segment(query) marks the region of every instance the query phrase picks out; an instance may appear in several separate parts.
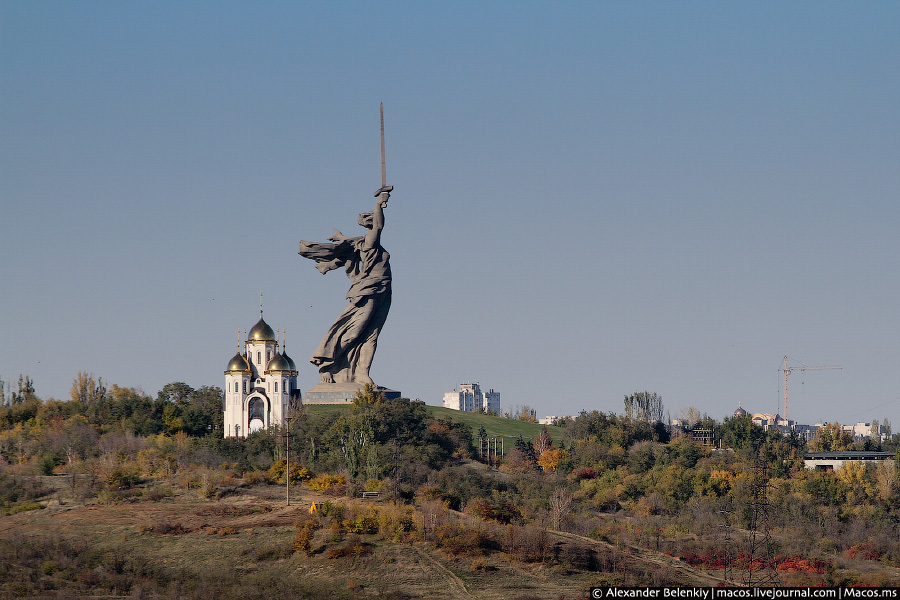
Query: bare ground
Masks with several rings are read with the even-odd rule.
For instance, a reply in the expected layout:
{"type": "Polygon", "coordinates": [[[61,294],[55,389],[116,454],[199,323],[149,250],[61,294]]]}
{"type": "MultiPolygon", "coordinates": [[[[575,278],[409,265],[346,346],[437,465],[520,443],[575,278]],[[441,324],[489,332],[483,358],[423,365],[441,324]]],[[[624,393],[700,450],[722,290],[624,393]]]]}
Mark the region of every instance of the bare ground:
{"type": "Polygon", "coordinates": [[[299,487],[293,491],[290,507],[285,504],[284,489],[272,486],[235,489],[228,497],[210,502],[186,491],[159,502],[142,501],[105,505],[56,498],[44,509],[0,518],[0,538],[16,536],[55,536],[88,540],[91,544],[145,557],[148,561],[174,569],[248,572],[270,572],[330,582],[363,596],[456,599],[514,600],[527,598],[570,599],[585,597],[591,586],[634,583],[633,576],[644,576],[644,584],[714,586],[723,582],[719,572],[694,569],[677,558],[642,548],[618,548],[608,543],[563,532],[549,532],[556,559],[542,563],[522,562],[513,556],[496,551],[483,556],[454,557],[422,541],[389,542],[370,535],[360,537],[373,550],[370,554],[330,559],[321,542],[311,557],[291,551],[297,523],[308,517],[310,505],[328,500],[361,505],[370,501],[331,498],[299,487]],[[587,557],[590,567],[566,557],[587,557]]]}

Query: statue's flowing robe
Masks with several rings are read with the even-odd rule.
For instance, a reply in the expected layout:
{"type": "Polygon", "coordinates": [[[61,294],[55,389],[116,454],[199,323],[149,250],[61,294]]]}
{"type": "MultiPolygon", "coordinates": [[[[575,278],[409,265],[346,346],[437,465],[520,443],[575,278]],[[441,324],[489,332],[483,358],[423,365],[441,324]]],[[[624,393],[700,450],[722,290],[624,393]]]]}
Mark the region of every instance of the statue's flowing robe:
{"type": "Polygon", "coordinates": [[[311,358],[311,362],[318,367],[320,372],[331,373],[335,382],[355,382],[361,354],[366,354],[371,359],[377,344],[377,339],[389,311],[391,300],[391,275],[388,252],[378,244],[371,248],[366,247],[365,237],[361,236],[334,243],[301,242],[299,254],[324,265],[323,273],[343,266],[352,284],[347,294],[348,305],[330,328],[311,358]]]}

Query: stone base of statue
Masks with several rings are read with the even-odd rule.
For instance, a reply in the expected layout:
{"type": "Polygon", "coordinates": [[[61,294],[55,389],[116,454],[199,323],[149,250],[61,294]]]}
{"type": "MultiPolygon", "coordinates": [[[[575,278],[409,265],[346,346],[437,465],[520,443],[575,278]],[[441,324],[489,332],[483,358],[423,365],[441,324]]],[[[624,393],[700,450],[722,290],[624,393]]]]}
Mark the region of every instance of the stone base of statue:
{"type": "MultiPolygon", "coordinates": [[[[355,398],[358,392],[364,388],[363,384],[349,383],[323,383],[321,382],[303,394],[303,404],[351,404],[355,398]]],[[[375,386],[375,392],[384,394],[387,399],[397,399],[401,397],[401,392],[379,386],[375,386]]]]}

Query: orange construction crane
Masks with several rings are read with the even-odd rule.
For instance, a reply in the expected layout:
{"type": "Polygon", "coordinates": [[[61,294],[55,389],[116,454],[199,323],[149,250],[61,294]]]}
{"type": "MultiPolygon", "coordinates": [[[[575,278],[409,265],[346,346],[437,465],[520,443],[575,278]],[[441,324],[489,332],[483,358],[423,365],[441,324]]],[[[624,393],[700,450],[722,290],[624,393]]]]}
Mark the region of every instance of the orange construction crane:
{"type": "Polygon", "coordinates": [[[788,357],[784,355],[783,366],[779,371],[783,371],[784,375],[784,418],[787,422],[789,420],[788,409],[788,378],[790,373],[794,370],[802,371],[813,370],[842,369],[842,366],[802,366],[788,367],[788,357]]]}

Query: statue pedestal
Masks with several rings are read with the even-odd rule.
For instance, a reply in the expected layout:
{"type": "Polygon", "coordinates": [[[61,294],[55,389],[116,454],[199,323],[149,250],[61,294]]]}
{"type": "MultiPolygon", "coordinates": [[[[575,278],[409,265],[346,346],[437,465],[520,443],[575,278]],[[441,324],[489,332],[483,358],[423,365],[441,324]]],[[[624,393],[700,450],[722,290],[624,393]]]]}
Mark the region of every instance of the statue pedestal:
{"type": "MultiPolygon", "coordinates": [[[[362,390],[364,386],[360,384],[350,383],[321,383],[321,382],[304,393],[302,400],[303,404],[348,404],[352,403],[358,391],[362,390]]],[[[401,398],[401,392],[379,386],[375,386],[375,391],[384,393],[385,397],[390,400],[401,398]]]]}

